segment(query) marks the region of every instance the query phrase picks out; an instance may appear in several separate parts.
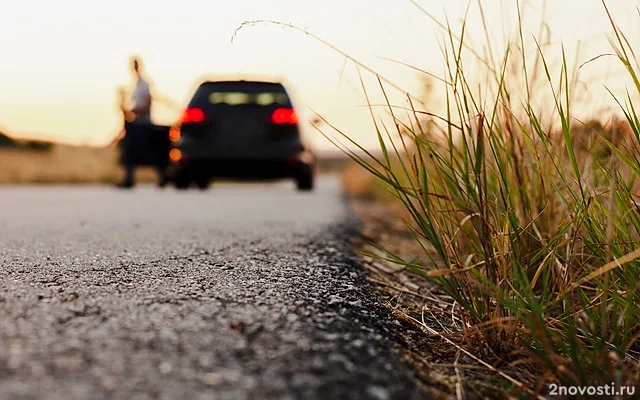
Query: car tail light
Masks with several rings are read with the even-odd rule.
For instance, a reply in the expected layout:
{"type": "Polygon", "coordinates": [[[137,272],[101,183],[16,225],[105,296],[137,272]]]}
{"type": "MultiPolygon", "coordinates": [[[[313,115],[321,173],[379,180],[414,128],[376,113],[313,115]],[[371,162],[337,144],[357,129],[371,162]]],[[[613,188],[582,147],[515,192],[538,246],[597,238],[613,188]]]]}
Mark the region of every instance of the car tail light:
{"type": "Polygon", "coordinates": [[[298,164],[299,162],[298,158],[295,156],[290,156],[292,157],[287,157],[285,160],[286,164],[290,166],[294,166],[298,164]]]}
{"type": "Polygon", "coordinates": [[[271,117],[272,122],[279,125],[290,124],[298,124],[298,118],[297,114],[294,109],[286,108],[277,108],[273,113],[271,117]]]}
{"type": "Polygon", "coordinates": [[[203,110],[199,108],[187,108],[184,112],[181,121],[182,124],[189,123],[199,123],[204,122],[205,118],[205,114],[203,110]]]}

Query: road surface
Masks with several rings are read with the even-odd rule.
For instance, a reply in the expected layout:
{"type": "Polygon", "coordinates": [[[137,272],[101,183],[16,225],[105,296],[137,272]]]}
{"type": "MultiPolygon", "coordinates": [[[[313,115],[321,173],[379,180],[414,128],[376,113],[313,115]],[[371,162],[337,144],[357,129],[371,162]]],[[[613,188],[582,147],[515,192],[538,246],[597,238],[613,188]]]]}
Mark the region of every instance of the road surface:
{"type": "Polygon", "coordinates": [[[423,398],[413,381],[413,372],[393,353],[392,323],[378,303],[355,257],[348,252],[347,239],[355,226],[342,196],[338,178],[329,176],[320,179],[315,193],[297,193],[290,182],[264,185],[222,185],[205,192],[140,187],[128,192],[101,186],[0,187],[0,399],[120,399],[340,399],[400,399],[423,398]]]}

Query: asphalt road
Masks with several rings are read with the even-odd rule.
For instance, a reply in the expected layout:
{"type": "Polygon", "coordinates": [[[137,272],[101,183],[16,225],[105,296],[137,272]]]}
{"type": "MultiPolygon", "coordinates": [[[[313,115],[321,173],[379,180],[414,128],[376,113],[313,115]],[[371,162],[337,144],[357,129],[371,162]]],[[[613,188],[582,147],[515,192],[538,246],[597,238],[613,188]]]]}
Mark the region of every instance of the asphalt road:
{"type": "Polygon", "coordinates": [[[204,192],[140,187],[128,192],[108,187],[0,187],[0,399],[158,399],[336,399],[343,398],[398,399],[423,398],[413,381],[413,373],[393,351],[393,323],[379,304],[356,259],[346,245],[355,225],[344,200],[337,177],[323,177],[314,193],[297,193],[291,182],[263,185],[223,185],[204,192]]]}

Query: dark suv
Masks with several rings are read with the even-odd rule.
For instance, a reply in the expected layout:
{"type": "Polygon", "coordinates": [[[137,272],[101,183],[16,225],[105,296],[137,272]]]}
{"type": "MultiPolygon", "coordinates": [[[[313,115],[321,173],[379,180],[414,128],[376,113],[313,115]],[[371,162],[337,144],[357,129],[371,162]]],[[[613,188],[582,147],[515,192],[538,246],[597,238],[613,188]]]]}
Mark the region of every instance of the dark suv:
{"type": "Polygon", "coordinates": [[[281,82],[262,80],[206,80],[199,85],[182,116],[180,123],[170,131],[172,146],[170,153],[171,164],[169,170],[171,180],[178,189],[187,189],[192,183],[205,190],[213,179],[261,180],[291,178],[295,180],[298,190],[313,190],[316,160],[311,151],[303,145],[298,114],[287,91],[281,82]]]}

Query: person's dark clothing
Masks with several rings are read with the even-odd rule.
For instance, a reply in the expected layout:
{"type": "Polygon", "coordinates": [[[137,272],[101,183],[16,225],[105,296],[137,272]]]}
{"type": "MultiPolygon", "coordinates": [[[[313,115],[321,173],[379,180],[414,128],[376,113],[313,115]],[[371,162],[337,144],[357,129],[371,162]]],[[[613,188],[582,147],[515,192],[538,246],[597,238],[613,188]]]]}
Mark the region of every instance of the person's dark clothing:
{"type": "Polygon", "coordinates": [[[125,175],[124,180],[121,186],[127,187],[131,187],[135,184],[134,171],[136,166],[151,166],[155,167],[159,175],[159,183],[162,187],[166,182],[165,170],[168,163],[168,147],[167,149],[168,134],[163,127],[158,127],[148,122],[127,122],[125,125],[125,134],[121,149],[122,149],[121,162],[125,169],[125,175]]]}

